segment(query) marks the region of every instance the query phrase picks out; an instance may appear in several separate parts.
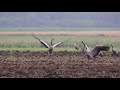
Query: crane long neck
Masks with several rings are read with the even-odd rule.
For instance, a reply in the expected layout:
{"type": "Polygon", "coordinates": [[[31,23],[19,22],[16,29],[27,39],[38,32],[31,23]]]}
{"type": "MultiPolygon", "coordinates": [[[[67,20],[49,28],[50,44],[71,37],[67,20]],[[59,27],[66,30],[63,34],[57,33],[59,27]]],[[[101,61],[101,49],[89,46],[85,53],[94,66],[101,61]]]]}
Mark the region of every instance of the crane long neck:
{"type": "Polygon", "coordinates": [[[113,50],[113,46],[111,45],[112,46],[112,50],[113,50]]]}
{"type": "Polygon", "coordinates": [[[51,45],[53,45],[52,40],[51,38],[51,45]]]}
{"type": "Polygon", "coordinates": [[[85,43],[82,42],[84,46],[84,48],[88,49],[87,48],[87,45],[86,47],[85,43]]]}
{"type": "Polygon", "coordinates": [[[84,47],[86,47],[85,43],[83,43],[84,47]]]}

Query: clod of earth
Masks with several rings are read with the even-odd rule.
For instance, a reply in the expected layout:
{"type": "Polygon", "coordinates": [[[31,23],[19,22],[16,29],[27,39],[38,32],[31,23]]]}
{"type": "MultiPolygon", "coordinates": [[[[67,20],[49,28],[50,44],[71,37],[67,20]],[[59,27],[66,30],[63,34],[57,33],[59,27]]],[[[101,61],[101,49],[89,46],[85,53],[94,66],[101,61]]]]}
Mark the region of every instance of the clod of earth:
{"type": "Polygon", "coordinates": [[[3,78],[3,77],[6,78],[94,78],[98,77],[103,78],[120,78],[120,58],[118,57],[113,57],[108,54],[102,57],[101,56],[97,56],[95,61],[90,59],[89,64],[87,58],[80,53],[78,52],[55,52],[52,56],[48,56],[47,52],[33,52],[27,51],[23,52],[15,51],[0,51],[0,77],[3,78]]]}

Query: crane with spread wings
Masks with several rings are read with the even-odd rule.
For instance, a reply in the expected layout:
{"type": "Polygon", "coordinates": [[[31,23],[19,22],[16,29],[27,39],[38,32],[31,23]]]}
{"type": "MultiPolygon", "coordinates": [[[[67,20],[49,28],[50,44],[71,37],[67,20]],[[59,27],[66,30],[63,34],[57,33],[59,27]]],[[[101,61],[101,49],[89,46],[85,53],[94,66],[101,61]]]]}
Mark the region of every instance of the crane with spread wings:
{"type": "Polygon", "coordinates": [[[61,44],[65,42],[59,42],[53,45],[53,40],[55,39],[51,39],[51,44],[50,45],[45,42],[37,37],[33,34],[32,36],[36,39],[44,46],[47,48],[48,48],[48,54],[52,55],[53,54],[53,50],[54,48],[59,46],[61,44]]]}
{"type": "Polygon", "coordinates": [[[97,45],[91,50],[82,40],[83,46],[84,44],[84,49],[85,53],[88,58],[88,59],[96,57],[100,52],[101,51],[107,51],[111,48],[109,46],[101,45],[97,45]]]}

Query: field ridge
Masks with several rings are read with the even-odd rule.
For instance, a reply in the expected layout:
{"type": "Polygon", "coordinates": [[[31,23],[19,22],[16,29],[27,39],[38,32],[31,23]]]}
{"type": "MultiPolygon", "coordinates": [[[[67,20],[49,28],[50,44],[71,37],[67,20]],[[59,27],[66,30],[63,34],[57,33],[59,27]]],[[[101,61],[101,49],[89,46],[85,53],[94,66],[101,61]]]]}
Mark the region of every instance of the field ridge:
{"type": "Polygon", "coordinates": [[[108,36],[120,36],[120,31],[58,31],[60,32],[54,31],[52,31],[48,32],[50,31],[42,32],[35,32],[31,31],[33,32],[0,32],[0,35],[33,35],[31,34],[35,33],[35,35],[77,35],[75,36],[84,35],[89,35],[87,36],[92,35],[102,35],[105,36],[103,35],[108,36]]]}

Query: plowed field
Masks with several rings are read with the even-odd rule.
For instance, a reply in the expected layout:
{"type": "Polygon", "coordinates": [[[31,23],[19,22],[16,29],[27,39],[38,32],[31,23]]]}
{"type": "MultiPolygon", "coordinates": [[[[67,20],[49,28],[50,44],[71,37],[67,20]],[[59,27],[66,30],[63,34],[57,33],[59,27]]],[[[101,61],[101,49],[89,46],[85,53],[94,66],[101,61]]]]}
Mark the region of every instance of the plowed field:
{"type": "Polygon", "coordinates": [[[23,52],[17,51],[0,51],[0,77],[3,78],[120,78],[120,57],[113,57],[108,53],[103,57],[97,56],[94,62],[94,60],[89,60],[89,63],[88,60],[85,56],[78,52],[68,52],[66,51],[56,52],[51,56],[48,55],[47,52],[33,52],[27,51],[23,52]]]}

